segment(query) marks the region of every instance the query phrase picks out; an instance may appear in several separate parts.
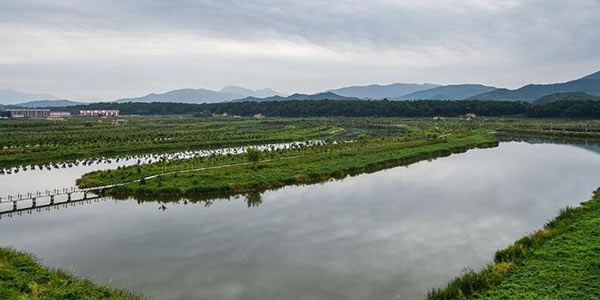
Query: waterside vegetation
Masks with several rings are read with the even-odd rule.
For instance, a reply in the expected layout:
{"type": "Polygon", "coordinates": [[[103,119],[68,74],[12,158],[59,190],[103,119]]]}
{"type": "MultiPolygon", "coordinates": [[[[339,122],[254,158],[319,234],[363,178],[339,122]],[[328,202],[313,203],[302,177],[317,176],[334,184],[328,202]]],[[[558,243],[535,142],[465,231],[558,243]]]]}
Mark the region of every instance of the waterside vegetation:
{"type": "Polygon", "coordinates": [[[142,296],[129,292],[101,286],[93,283],[89,280],[77,278],[67,272],[60,270],[53,270],[49,268],[41,266],[33,256],[10,249],[0,248],[0,299],[7,300],[39,299],[50,300],[87,299],[122,300],[140,300],[147,299],[142,296]]]}
{"type": "Polygon", "coordinates": [[[579,207],[563,209],[557,217],[546,224],[543,229],[523,238],[506,248],[496,252],[494,262],[478,272],[469,271],[449,283],[445,288],[432,290],[427,296],[427,300],[485,299],[600,299],[600,237],[600,189],[594,192],[593,198],[579,207]]]}

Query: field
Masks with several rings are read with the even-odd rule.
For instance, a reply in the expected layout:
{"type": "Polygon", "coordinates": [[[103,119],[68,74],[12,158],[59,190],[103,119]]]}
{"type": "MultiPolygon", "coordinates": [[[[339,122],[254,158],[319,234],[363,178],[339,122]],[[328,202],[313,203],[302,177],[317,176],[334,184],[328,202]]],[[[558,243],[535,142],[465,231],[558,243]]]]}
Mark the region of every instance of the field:
{"type": "Polygon", "coordinates": [[[42,120],[0,120],[0,167],[11,167],[30,164],[45,164],[86,158],[119,156],[144,153],[183,151],[193,149],[206,149],[240,145],[289,141],[320,138],[341,133],[342,129],[338,127],[332,122],[313,121],[309,120],[298,124],[288,120],[258,121],[246,119],[203,119],[188,117],[140,117],[121,120],[109,119],[73,119],[63,122],[50,122],[42,120]]]}

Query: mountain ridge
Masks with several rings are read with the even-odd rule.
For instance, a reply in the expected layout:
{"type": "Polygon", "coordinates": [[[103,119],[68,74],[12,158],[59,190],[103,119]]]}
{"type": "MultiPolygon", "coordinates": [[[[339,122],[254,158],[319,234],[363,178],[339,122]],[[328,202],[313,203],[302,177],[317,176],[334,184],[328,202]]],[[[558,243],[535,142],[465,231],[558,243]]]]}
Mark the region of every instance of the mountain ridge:
{"type": "Polygon", "coordinates": [[[597,72],[578,79],[562,83],[544,84],[529,84],[515,90],[505,89],[499,89],[478,95],[467,98],[467,100],[483,100],[506,101],[519,101],[532,102],[542,97],[558,93],[577,92],[582,92],[596,96],[600,96],[600,72],[597,72]]]}
{"type": "Polygon", "coordinates": [[[450,85],[442,86],[422,91],[420,91],[404,96],[398,99],[405,100],[463,100],[470,97],[495,90],[498,88],[491,86],[487,86],[480,84],[459,84],[455,85],[450,85]]]}
{"type": "Polygon", "coordinates": [[[359,98],[353,97],[347,97],[336,94],[332,92],[324,92],[320,93],[312,94],[312,95],[296,93],[291,95],[287,97],[276,96],[264,98],[249,97],[232,101],[233,102],[262,102],[279,101],[302,100],[360,100],[359,98]]]}
{"type": "Polygon", "coordinates": [[[228,86],[219,91],[215,91],[201,88],[197,89],[188,88],[172,90],[162,93],[151,93],[140,97],[122,98],[115,101],[120,103],[127,102],[143,102],[141,103],[158,102],[187,103],[197,104],[202,103],[210,103],[225,102],[248,97],[247,94],[258,95],[263,95],[273,92],[277,94],[281,94],[270,89],[261,89],[254,91],[242,87],[232,86],[228,86]]]}
{"type": "Polygon", "coordinates": [[[86,102],[82,102],[74,101],[66,99],[62,99],[58,100],[38,100],[30,101],[22,103],[14,104],[14,106],[17,106],[25,108],[42,108],[61,107],[65,107],[78,105],[82,105],[89,104],[86,102]]]}
{"type": "Polygon", "coordinates": [[[440,85],[427,83],[422,84],[406,83],[392,83],[394,84],[383,85],[375,84],[360,86],[353,86],[343,87],[326,91],[327,92],[331,92],[341,96],[358,98],[363,99],[374,99],[378,100],[385,99],[394,99],[416,92],[431,89],[436,87],[440,87],[440,85]]]}

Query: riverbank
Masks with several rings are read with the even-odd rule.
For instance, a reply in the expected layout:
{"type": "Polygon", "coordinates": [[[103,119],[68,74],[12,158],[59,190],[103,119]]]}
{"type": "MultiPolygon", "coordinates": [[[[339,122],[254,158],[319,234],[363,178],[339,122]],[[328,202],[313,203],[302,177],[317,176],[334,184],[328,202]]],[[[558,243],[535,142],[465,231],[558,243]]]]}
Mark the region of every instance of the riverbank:
{"type": "Polygon", "coordinates": [[[146,298],[127,291],[119,290],[101,286],[95,284],[89,280],[77,278],[70,274],[61,270],[52,270],[46,267],[41,266],[31,255],[13,250],[9,249],[0,248],[0,299],[7,300],[36,299],[53,300],[76,299],[95,299],[118,300],[142,300],[146,298]]]}
{"type": "Polygon", "coordinates": [[[469,271],[448,284],[447,288],[432,290],[427,297],[428,300],[477,299],[600,299],[600,189],[594,192],[593,198],[577,208],[566,208],[554,219],[546,224],[544,228],[519,240],[512,245],[496,253],[494,262],[479,272],[469,271]]]}
{"type": "Polygon", "coordinates": [[[561,130],[550,130],[528,129],[501,129],[500,133],[506,134],[517,135],[529,136],[546,137],[560,137],[565,138],[588,139],[593,139],[597,140],[600,139],[600,132],[571,131],[561,130]]]}
{"type": "Polygon", "coordinates": [[[263,153],[264,159],[250,162],[247,154],[208,158],[191,159],[122,168],[114,170],[95,172],[84,175],[78,182],[79,187],[91,187],[127,183],[107,190],[107,194],[118,195],[153,196],[184,196],[218,192],[229,193],[239,193],[272,189],[288,185],[313,183],[387,168],[466,151],[471,148],[496,146],[498,142],[493,135],[483,132],[457,133],[449,136],[415,140],[405,140],[398,138],[365,139],[349,143],[339,143],[263,153]]]}

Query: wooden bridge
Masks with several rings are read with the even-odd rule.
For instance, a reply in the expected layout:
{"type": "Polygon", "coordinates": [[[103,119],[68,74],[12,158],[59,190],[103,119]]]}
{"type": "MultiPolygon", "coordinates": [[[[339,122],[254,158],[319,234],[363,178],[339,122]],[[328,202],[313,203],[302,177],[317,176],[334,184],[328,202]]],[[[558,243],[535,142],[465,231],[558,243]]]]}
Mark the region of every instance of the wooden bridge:
{"type": "Polygon", "coordinates": [[[37,204],[34,208],[31,204],[23,207],[18,207],[15,211],[14,209],[4,210],[0,209],[0,220],[7,217],[20,216],[27,214],[31,214],[34,212],[38,212],[49,211],[53,209],[59,209],[63,206],[65,208],[69,206],[82,205],[88,203],[104,201],[111,198],[100,196],[94,196],[83,199],[76,199],[68,201],[59,201],[40,203],[35,203],[37,204]]]}
{"type": "Polygon", "coordinates": [[[81,189],[76,187],[73,187],[35,192],[31,193],[12,195],[0,197],[0,214],[7,213],[12,213],[57,205],[83,201],[90,199],[96,199],[103,196],[106,190],[107,189],[115,186],[114,184],[109,186],[105,186],[81,189]],[[1,208],[7,203],[12,203],[12,210],[9,206],[8,210],[1,208]],[[58,199],[61,198],[65,198],[66,195],[66,199],[58,199]]]}

